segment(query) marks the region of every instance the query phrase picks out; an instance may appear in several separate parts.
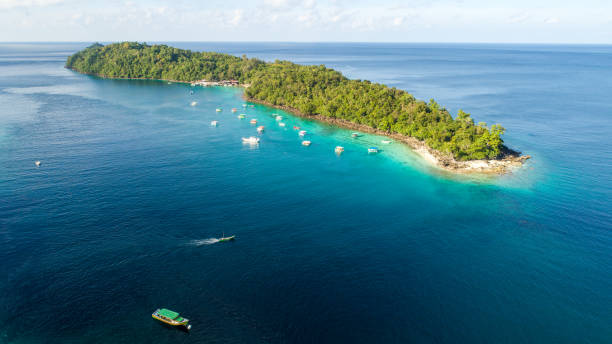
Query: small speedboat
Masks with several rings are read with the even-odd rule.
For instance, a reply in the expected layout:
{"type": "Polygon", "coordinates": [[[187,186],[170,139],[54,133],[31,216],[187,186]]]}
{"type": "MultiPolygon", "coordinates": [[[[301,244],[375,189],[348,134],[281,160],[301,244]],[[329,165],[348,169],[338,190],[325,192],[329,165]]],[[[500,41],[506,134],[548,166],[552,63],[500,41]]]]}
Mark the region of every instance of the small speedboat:
{"type": "Polygon", "coordinates": [[[223,234],[223,236],[217,240],[220,242],[226,242],[235,240],[235,235],[234,235],[227,237],[226,238],[223,234]]]}
{"type": "Polygon", "coordinates": [[[302,145],[305,146],[309,146],[311,145],[311,141],[307,140],[303,140],[305,141],[302,141],[302,145]]]}
{"type": "Polygon", "coordinates": [[[237,112],[237,108],[232,108],[231,111],[233,112],[237,112]]]}
{"type": "Polygon", "coordinates": [[[35,161],[35,166],[38,167],[42,164],[41,163],[40,161],[35,161]]]}
{"type": "Polygon", "coordinates": [[[198,103],[195,101],[194,101],[189,104],[192,106],[196,106],[198,103]]]}
{"type": "Polygon", "coordinates": [[[211,126],[217,126],[218,125],[218,121],[214,120],[215,121],[211,121],[211,126]]]}
{"type": "Polygon", "coordinates": [[[189,323],[189,319],[184,318],[179,315],[181,314],[168,309],[162,308],[156,310],[152,315],[153,318],[171,326],[176,326],[183,327],[188,330],[191,329],[191,325],[189,323]]]}
{"type": "Polygon", "coordinates": [[[280,122],[278,123],[280,127],[284,127],[287,125],[285,124],[286,123],[280,122]]]}
{"type": "Polygon", "coordinates": [[[252,124],[257,124],[257,120],[255,119],[251,119],[250,122],[252,124]]]}
{"type": "Polygon", "coordinates": [[[368,148],[368,153],[378,153],[378,148],[376,147],[372,147],[368,148]]]}
{"type": "Polygon", "coordinates": [[[338,154],[342,153],[343,151],[344,153],[344,147],[340,146],[336,146],[335,148],[335,152],[338,154]]]}
{"type": "Polygon", "coordinates": [[[389,140],[382,140],[381,143],[385,144],[389,144],[393,142],[389,140]]]}
{"type": "Polygon", "coordinates": [[[246,118],[246,115],[245,114],[242,114],[238,115],[239,120],[240,119],[242,119],[246,118]]]}
{"type": "Polygon", "coordinates": [[[252,144],[258,144],[260,139],[256,137],[250,136],[252,137],[244,138],[243,136],[242,141],[243,143],[252,144]]]}
{"type": "Polygon", "coordinates": [[[360,136],[359,133],[355,133],[355,132],[350,135],[354,138],[356,138],[360,136]]]}
{"type": "Polygon", "coordinates": [[[300,130],[302,131],[299,131],[299,136],[303,136],[302,137],[306,135],[308,133],[304,130],[300,130]]]}
{"type": "Polygon", "coordinates": [[[242,104],[242,107],[247,107],[247,104],[242,104]]]}
{"type": "Polygon", "coordinates": [[[262,133],[264,131],[265,127],[263,126],[259,126],[257,129],[258,133],[262,133]]]}
{"type": "Polygon", "coordinates": [[[275,119],[278,121],[280,121],[284,118],[282,116],[278,115],[277,115],[275,119]]]}
{"type": "Polygon", "coordinates": [[[216,108],[216,112],[220,112],[223,110],[220,108],[216,108]]]}

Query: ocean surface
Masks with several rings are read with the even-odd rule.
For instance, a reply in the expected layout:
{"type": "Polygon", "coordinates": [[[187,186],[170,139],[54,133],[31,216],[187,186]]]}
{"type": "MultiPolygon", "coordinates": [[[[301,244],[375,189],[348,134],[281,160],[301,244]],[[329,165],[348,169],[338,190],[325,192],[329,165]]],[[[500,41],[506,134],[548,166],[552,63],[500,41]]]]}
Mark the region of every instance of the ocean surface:
{"type": "Polygon", "coordinates": [[[401,144],[382,145],[380,136],[365,135],[353,140],[349,131],[305,120],[261,105],[244,108],[239,88],[194,88],[184,84],[148,81],[104,80],[63,69],[65,58],[89,43],[1,43],[0,48],[0,343],[577,343],[611,343],[612,334],[612,46],[444,44],[171,43],[177,47],[327,65],[352,78],[367,79],[404,89],[421,99],[434,99],[455,113],[462,108],[478,121],[503,124],[507,145],[533,157],[523,168],[506,177],[454,176],[434,169],[401,144]],[[157,307],[173,308],[192,321],[191,333],[166,328],[150,317],[157,307]],[[240,138],[257,134],[251,119],[266,127],[258,146],[243,145],[240,138]],[[293,125],[308,131],[312,145],[304,148],[293,125]],[[234,243],[215,242],[222,235],[237,235],[234,243]],[[368,146],[380,146],[380,154],[368,155],[368,146]],[[280,127],[273,114],[282,115],[286,127],[280,127]],[[338,144],[347,150],[338,157],[333,151],[338,144]]]}

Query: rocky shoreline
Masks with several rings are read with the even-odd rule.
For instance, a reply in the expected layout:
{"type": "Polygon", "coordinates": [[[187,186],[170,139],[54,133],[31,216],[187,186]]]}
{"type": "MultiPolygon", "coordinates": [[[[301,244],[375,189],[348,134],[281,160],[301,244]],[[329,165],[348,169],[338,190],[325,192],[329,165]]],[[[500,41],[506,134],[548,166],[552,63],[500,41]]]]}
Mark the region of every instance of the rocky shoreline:
{"type": "Polygon", "coordinates": [[[284,110],[300,117],[311,119],[344,128],[389,137],[394,139],[407,145],[414,151],[435,167],[451,172],[469,174],[475,173],[486,174],[504,174],[509,173],[522,166],[527,159],[532,157],[528,155],[522,155],[517,151],[507,150],[502,158],[490,160],[478,160],[460,161],[455,159],[452,155],[443,153],[429,147],[422,141],[415,138],[395,133],[391,133],[374,128],[365,125],[357,124],[341,119],[337,119],[316,115],[308,115],[290,107],[271,104],[267,102],[245,97],[248,101],[284,110]]]}

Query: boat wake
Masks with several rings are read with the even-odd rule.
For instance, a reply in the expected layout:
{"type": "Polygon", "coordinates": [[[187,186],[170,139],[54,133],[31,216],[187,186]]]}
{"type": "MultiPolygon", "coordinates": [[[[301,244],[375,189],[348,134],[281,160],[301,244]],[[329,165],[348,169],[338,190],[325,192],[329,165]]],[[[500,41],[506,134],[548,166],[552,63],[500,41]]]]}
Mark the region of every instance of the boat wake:
{"type": "Polygon", "coordinates": [[[220,241],[216,238],[209,238],[207,239],[193,240],[189,242],[189,245],[194,246],[201,246],[214,244],[220,241]]]}

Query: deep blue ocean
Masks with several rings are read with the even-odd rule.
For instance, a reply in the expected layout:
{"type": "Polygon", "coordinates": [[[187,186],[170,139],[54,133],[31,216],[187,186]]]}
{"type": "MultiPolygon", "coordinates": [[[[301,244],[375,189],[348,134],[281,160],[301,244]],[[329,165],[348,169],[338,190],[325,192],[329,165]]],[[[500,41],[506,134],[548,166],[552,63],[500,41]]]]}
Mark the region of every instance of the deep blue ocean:
{"type": "Polygon", "coordinates": [[[455,113],[462,108],[478,121],[503,124],[507,145],[533,157],[522,169],[503,177],[455,176],[435,170],[401,144],[380,145],[381,137],[366,135],[353,140],[349,131],[305,120],[261,105],[244,108],[241,88],[204,88],[166,82],[110,80],[81,75],[63,68],[66,57],[90,43],[1,43],[0,54],[0,343],[611,343],[612,334],[612,46],[448,44],[170,43],[178,47],[330,66],[353,78],[371,80],[410,91],[419,99],[434,99],[455,113]],[[157,307],[168,307],[191,319],[192,331],[187,333],[163,327],[150,316],[157,307]],[[243,145],[240,138],[257,134],[251,119],[266,127],[258,146],[243,145]],[[294,126],[307,130],[313,145],[304,148],[294,126]],[[238,236],[233,243],[214,243],[221,234],[238,236]],[[383,151],[369,156],[366,149],[375,144],[383,151]],[[338,157],[332,150],[339,144],[347,150],[338,157]],[[273,114],[283,115],[285,127],[279,126],[273,114]]]}

